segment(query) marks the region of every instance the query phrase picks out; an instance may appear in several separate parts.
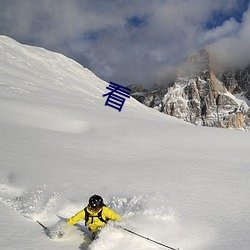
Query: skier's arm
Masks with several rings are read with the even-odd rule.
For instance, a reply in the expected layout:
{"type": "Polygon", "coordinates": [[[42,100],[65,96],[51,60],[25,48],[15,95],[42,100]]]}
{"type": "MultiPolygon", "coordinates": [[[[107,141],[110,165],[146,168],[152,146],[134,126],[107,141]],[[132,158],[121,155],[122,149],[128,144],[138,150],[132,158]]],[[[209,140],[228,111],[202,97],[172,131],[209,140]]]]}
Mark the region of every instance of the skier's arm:
{"type": "Polygon", "coordinates": [[[105,216],[108,220],[109,219],[113,221],[118,221],[119,223],[122,219],[121,216],[117,214],[112,210],[106,207],[105,208],[105,216]]]}
{"type": "Polygon", "coordinates": [[[67,224],[73,225],[80,221],[80,220],[84,220],[85,216],[85,212],[84,209],[80,211],[69,219],[67,222],[67,224]]]}

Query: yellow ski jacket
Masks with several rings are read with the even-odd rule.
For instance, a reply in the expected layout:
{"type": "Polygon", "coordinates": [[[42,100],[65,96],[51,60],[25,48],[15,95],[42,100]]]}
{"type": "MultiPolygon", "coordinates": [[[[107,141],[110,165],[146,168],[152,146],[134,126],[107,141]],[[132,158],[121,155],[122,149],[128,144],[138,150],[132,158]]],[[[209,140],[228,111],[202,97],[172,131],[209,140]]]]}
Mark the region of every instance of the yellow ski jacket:
{"type": "MultiPolygon", "coordinates": [[[[103,206],[99,211],[95,212],[91,211],[88,207],[85,208],[89,214],[89,216],[88,221],[85,221],[86,224],[92,233],[95,233],[107,223],[103,222],[109,220],[121,222],[121,217],[112,210],[109,208],[105,206],[103,206]],[[100,220],[98,217],[98,213],[99,215],[101,210],[101,218],[104,220],[104,221],[100,220]]],[[[73,216],[67,221],[67,224],[69,224],[73,225],[80,221],[81,220],[85,220],[85,210],[83,209],[73,216]]]]}

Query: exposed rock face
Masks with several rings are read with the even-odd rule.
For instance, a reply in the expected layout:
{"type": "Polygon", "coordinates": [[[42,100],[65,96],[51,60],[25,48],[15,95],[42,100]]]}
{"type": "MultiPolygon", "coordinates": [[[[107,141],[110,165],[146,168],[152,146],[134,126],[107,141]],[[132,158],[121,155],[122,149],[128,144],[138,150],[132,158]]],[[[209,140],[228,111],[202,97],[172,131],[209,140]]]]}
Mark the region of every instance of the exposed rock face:
{"type": "Polygon", "coordinates": [[[224,83],[230,93],[236,94],[239,93],[243,94],[249,101],[250,99],[250,66],[246,67],[248,68],[243,69],[231,70],[218,75],[218,79],[224,83]]]}
{"type": "MultiPolygon", "coordinates": [[[[171,87],[154,88],[149,91],[136,92],[136,94],[132,94],[136,99],[148,106],[156,109],[169,115],[179,118],[197,125],[229,128],[246,129],[250,127],[250,110],[246,102],[238,99],[231,93],[243,92],[243,87],[249,87],[249,71],[240,71],[236,73],[220,74],[221,79],[224,79],[225,83],[219,80],[212,71],[209,64],[209,54],[207,50],[201,50],[196,54],[188,58],[182,66],[177,70],[177,78],[171,87]]],[[[245,91],[245,96],[248,96],[250,91],[245,91]]]]}

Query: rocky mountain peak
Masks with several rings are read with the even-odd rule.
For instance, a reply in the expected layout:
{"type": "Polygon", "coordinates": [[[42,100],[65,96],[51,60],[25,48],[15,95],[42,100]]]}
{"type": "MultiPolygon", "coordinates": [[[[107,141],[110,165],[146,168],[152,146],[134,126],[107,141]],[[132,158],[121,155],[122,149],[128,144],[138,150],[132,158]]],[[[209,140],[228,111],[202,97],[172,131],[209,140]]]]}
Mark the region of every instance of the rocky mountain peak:
{"type": "Polygon", "coordinates": [[[188,58],[177,68],[177,77],[171,86],[163,86],[155,88],[145,92],[137,92],[135,97],[141,102],[148,106],[156,109],[166,114],[179,118],[197,125],[228,128],[247,129],[250,127],[250,110],[246,102],[237,98],[233,95],[237,90],[243,92],[244,87],[249,86],[249,74],[242,70],[240,73],[230,72],[218,75],[212,70],[210,56],[208,50],[203,49],[188,58]]]}
{"type": "Polygon", "coordinates": [[[217,74],[218,79],[224,83],[228,91],[233,94],[239,94],[246,98],[248,100],[250,100],[250,65],[244,68],[240,68],[236,69],[228,70],[219,74],[217,74]]]}
{"type": "Polygon", "coordinates": [[[206,49],[202,49],[193,55],[189,57],[178,67],[177,72],[177,77],[193,77],[197,75],[201,75],[206,73],[209,69],[210,71],[210,65],[209,54],[207,50],[206,49]]]}

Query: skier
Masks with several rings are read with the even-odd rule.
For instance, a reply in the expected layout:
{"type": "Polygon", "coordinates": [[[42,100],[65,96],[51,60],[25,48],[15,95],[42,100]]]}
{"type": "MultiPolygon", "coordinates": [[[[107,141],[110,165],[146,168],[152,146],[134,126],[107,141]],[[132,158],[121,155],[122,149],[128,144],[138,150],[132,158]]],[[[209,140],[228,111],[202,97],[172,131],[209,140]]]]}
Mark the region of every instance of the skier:
{"type": "Polygon", "coordinates": [[[92,238],[94,239],[97,235],[101,228],[105,226],[105,225],[109,220],[121,222],[121,217],[112,210],[110,208],[106,207],[101,196],[97,195],[94,195],[89,198],[89,203],[86,207],[70,218],[67,222],[67,224],[71,225],[75,224],[81,220],[85,220],[85,224],[89,229],[92,233],[92,238]]]}

